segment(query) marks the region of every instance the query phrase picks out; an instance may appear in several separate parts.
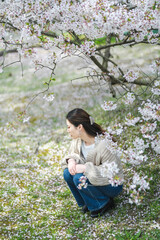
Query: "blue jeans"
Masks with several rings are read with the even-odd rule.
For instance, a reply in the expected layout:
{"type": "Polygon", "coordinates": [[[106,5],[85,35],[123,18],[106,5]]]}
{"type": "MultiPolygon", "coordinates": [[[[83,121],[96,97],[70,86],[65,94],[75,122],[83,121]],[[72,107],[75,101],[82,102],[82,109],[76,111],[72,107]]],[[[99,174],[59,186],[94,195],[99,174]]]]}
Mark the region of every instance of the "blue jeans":
{"type": "Polygon", "coordinates": [[[115,186],[110,185],[102,186],[96,186],[92,185],[87,179],[87,184],[88,184],[86,188],[82,187],[81,189],[78,189],[78,185],[82,182],[79,181],[80,177],[85,176],[81,173],[78,173],[74,175],[71,175],[68,170],[68,168],[66,168],[63,173],[64,179],[67,183],[79,207],[86,205],[90,211],[94,211],[98,210],[102,208],[109,202],[110,198],[114,198],[115,197],[122,191],[123,185],[115,186]]]}

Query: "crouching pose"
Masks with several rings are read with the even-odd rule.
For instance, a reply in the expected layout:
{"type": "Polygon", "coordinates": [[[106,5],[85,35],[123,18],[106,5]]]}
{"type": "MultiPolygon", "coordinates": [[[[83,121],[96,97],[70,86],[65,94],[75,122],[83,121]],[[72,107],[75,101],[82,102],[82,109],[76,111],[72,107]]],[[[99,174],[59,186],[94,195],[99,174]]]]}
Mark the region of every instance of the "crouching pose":
{"type": "Polygon", "coordinates": [[[92,217],[102,216],[106,211],[114,206],[113,198],[117,196],[122,190],[123,186],[121,180],[123,177],[122,169],[120,159],[106,147],[106,141],[102,138],[97,137],[103,135],[104,131],[101,126],[94,122],[93,118],[85,111],[79,108],[76,108],[68,113],[66,117],[67,130],[73,140],[72,140],[68,155],[62,161],[62,167],[64,170],[64,179],[67,183],[78,205],[84,213],[90,211],[92,217]],[[114,180],[116,180],[116,184],[114,184],[114,180]]]}

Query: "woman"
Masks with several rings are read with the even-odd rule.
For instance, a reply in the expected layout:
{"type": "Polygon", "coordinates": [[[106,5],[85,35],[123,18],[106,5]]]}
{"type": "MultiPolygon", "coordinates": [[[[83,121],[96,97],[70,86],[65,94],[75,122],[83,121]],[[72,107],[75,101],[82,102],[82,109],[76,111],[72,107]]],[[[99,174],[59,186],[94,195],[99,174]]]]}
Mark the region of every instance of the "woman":
{"type": "Polygon", "coordinates": [[[68,185],[79,207],[82,207],[82,211],[84,212],[90,211],[92,217],[102,216],[108,209],[114,206],[113,198],[117,196],[122,190],[122,185],[114,186],[110,184],[112,179],[122,179],[123,175],[120,161],[118,157],[106,148],[106,141],[97,136],[104,135],[104,130],[98,124],[94,122],[92,117],[88,113],[82,109],[76,108],[69,112],[66,117],[67,130],[73,140],[69,149],[69,153],[62,162],[62,167],[64,170],[64,178],[68,185]]]}

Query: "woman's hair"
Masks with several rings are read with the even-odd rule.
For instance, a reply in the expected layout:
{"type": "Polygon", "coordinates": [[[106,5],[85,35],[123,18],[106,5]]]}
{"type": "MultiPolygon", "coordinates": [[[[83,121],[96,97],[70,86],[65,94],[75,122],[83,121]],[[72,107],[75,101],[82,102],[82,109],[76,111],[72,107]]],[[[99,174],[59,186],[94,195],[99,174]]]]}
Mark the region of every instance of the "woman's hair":
{"type": "Polygon", "coordinates": [[[82,124],[86,132],[91,136],[97,136],[99,134],[103,134],[104,132],[104,131],[101,126],[94,122],[92,117],[84,110],[80,108],[76,108],[72,110],[67,114],[66,119],[72,124],[76,127],[81,124],[82,124]]]}

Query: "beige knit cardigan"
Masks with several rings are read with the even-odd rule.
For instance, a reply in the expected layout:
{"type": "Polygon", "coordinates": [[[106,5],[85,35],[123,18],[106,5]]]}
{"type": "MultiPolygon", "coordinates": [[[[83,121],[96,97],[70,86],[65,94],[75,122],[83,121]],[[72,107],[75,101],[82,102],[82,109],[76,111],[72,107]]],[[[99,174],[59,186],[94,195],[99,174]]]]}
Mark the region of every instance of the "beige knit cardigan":
{"type": "Polygon", "coordinates": [[[62,169],[68,168],[67,161],[70,157],[71,158],[75,160],[77,165],[78,164],[85,164],[86,169],[84,173],[84,174],[89,180],[91,184],[98,186],[102,186],[110,184],[109,179],[110,181],[110,171],[112,170],[107,167],[108,162],[109,164],[114,162],[116,164],[118,171],[113,175],[113,179],[115,177],[119,179],[123,179],[123,173],[120,159],[114,154],[109,150],[107,149],[105,140],[102,140],[95,142],[95,147],[88,154],[86,159],[84,159],[84,158],[81,151],[82,140],[78,138],[72,141],[69,149],[68,154],[62,161],[61,163],[62,169]]]}

